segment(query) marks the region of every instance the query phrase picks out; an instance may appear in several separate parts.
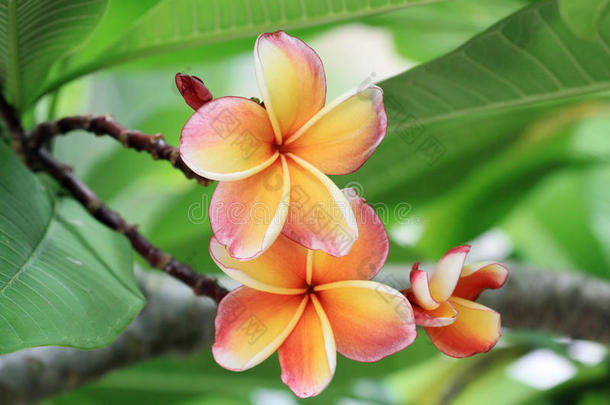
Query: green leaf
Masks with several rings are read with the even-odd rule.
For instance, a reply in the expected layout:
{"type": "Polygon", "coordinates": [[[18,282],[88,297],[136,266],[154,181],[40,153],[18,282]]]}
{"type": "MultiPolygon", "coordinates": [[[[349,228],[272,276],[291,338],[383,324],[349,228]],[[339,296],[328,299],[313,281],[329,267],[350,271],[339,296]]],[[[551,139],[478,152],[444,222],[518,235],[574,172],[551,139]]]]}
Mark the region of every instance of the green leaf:
{"type": "Polygon", "coordinates": [[[424,62],[449,52],[502,18],[527,5],[525,0],[507,0],[492,2],[482,2],[478,0],[455,0],[433,4],[423,7],[408,8],[363,19],[362,23],[388,29],[394,36],[396,50],[403,56],[410,60],[424,62]]]}
{"type": "Polygon", "coordinates": [[[310,0],[297,1],[286,0],[162,0],[132,24],[127,32],[89,61],[75,65],[46,85],[42,94],[52,91],[64,83],[88,73],[124,62],[180,49],[205,45],[256,35],[266,31],[285,30],[331,23],[389,11],[403,7],[429,3],[442,0],[377,0],[370,1],[358,0],[343,1],[337,0],[328,1],[310,0]]]}
{"type": "Polygon", "coordinates": [[[145,302],[133,277],[131,249],[126,239],[98,223],[74,199],[58,198],[21,164],[6,146],[0,142],[0,330],[0,353],[9,352],[32,346],[49,345],[63,345],[86,349],[101,347],[112,342],[139,312],[145,302]]]}
{"type": "Polygon", "coordinates": [[[560,0],[559,5],[560,12],[562,17],[575,34],[586,39],[592,39],[596,38],[599,21],[603,13],[607,11],[610,4],[609,0],[560,0]]]}
{"type": "MultiPolygon", "coordinates": [[[[366,198],[391,203],[406,201],[417,211],[421,204],[453,188],[488,160],[496,156],[520,134],[526,125],[559,105],[590,94],[610,89],[610,32],[610,18],[606,17],[605,23],[599,25],[598,41],[581,40],[569,30],[559,15],[557,1],[548,0],[535,3],[513,14],[472,39],[451,53],[380,83],[385,93],[384,99],[389,121],[388,134],[376,152],[356,174],[335,178],[340,185],[355,182],[361,183],[366,198]]],[[[449,247],[445,246],[433,254],[438,255],[449,247]]]]}
{"type": "Polygon", "coordinates": [[[605,258],[602,241],[597,239],[592,228],[594,221],[590,207],[590,191],[584,177],[589,171],[566,170],[558,173],[546,180],[507,221],[506,228],[514,242],[516,252],[527,262],[540,267],[564,269],[579,269],[607,279],[610,275],[608,269],[609,263],[605,258]]]}
{"type": "MultiPolygon", "coordinates": [[[[546,178],[555,172],[567,168],[578,168],[596,164],[609,156],[590,156],[574,147],[573,140],[582,122],[586,122],[593,115],[607,115],[610,110],[608,104],[587,102],[553,112],[543,119],[530,126],[530,130],[523,133],[520,138],[494,158],[480,164],[476,170],[456,186],[425,208],[426,226],[424,233],[419,243],[421,249],[430,252],[437,252],[455,244],[463,243],[474,238],[489,228],[494,226],[522,200],[546,178]]],[[[591,252],[586,268],[592,267],[599,256],[591,252]]],[[[586,243],[590,248],[595,244],[586,243]]],[[[533,249],[539,248],[534,244],[533,249]]]]}
{"type": "Polygon", "coordinates": [[[39,0],[32,1],[12,0],[0,0],[0,84],[7,89],[8,97],[12,104],[18,107],[26,106],[33,100],[44,81],[51,65],[82,42],[94,29],[106,8],[107,0],[57,0],[53,1],[39,0]]]}

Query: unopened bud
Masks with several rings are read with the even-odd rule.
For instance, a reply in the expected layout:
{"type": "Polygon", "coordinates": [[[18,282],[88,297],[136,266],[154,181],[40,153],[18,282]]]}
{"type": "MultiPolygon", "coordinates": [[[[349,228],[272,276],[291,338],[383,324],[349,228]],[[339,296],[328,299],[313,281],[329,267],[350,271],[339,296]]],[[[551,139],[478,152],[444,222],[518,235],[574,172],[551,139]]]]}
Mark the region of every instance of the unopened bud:
{"type": "Polygon", "coordinates": [[[203,105],[214,98],[208,88],[204,84],[202,80],[196,76],[187,75],[185,74],[177,73],[175,77],[176,86],[188,105],[195,110],[199,109],[203,105]]]}

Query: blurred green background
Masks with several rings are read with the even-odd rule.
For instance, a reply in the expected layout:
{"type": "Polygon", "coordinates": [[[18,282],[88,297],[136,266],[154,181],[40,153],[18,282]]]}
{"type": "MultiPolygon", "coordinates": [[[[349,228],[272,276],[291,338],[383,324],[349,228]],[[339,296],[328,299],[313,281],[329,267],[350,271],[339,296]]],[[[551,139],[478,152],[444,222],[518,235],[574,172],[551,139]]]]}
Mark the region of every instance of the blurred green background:
{"type": "MultiPolygon", "coordinates": [[[[409,98],[384,80],[446,54],[509,15],[538,2],[521,0],[459,0],[406,7],[377,14],[374,8],[346,19],[308,20],[308,15],[298,16],[288,33],[302,38],[320,54],[326,68],[329,100],[349,89],[377,81],[399,106],[390,106],[390,133],[379,149],[358,173],[333,179],[341,186],[354,186],[369,202],[386,204],[383,218],[389,228],[392,244],[387,274],[418,260],[436,260],[452,245],[473,242],[472,259],[514,260],[547,269],[586,272],[604,279],[610,276],[610,103],[607,92],[577,91],[570,98],[553,96],[535,103],[509,105],[486,114],[478,110],[439,122],[430,119],[424,106],[421,114],[411,115],[409,98]],[[404,109],[411,133],[401,135],[391,131],[404,109]],[[434,145],[433,153],[411,138],[427,140],[434,145]]],[[[300,401],[280,382],[277,357],[245,373],[232,373],[216,365],[208,351],[187,358],[161,358],[114,372],[95,383],[48,401],[44,405],[159,404],[193,405],[318,403],[323,404],[552,404],[607,405],[610,401],[610,364],[605,347],[594,343],[555,339],[544,334],[506,330],[498,347],[486,355],[458,361],[440,355],[423,334],[409,349],[374,364],[361,364],[339,357],[336,376],[330,386],[318,397],[300,401]]],[[[156,9],[152,30],[175,26],[159,0],[111,1],[101,23],[78,52],[53,65],[51,76],[62,78],[62,72],[87,72],[93,60],[101,60],[103,69],[77,79],[45,96],[25,117],[31,122],[68,115],[110,113],[124,126],[151,133],[162,132],[170,144],[177,145],[181,128],[192,112],[173,85],[176,71],[200,76],[216,97],[227,95],[258,96],[251,53],[256,35],[245,31],[209,40],[207,44],[175,43],[127,57],[122,48],[104,55],[108,48],[156,9]]],[[[53,149],[99,196],[165,250],[201,271],[219,273],[206,249],[211,233],[205,212],[214,186],[202,188],[161,162],[121,147],[113,140],[82,133],[73,133],[56,141],[53,149]]],[[[537,44],[525,20],[520,38],[545,60],[549,48],[537,44]]],[[[482,58],[497,59],[498,74],[511,76],[511,62],[494,55],[491,47],[482,58]]],[[[600,65],[596,82],[610,81],[606,60],[591,54],[583,56],[600,65]]],[[[528,77],[525,64],[515,87],[531,89],[539,79],[528,77]]],[[[468,80],[478,82],[478,77],[469,77],[460,93],[454,90],[456,105],[472,96],[468,80]]],[[[433,96],[412,92],[410,97],[425,104],[433,96]]],[[[447,59],[446,72],[455,69],[456,78],[462,65],[447,59]]],[[[609,18],[599,18],[600,32],[609,33],[609,18]]],[[[239,2],[226,2],[239,11],[239,2]]]]}

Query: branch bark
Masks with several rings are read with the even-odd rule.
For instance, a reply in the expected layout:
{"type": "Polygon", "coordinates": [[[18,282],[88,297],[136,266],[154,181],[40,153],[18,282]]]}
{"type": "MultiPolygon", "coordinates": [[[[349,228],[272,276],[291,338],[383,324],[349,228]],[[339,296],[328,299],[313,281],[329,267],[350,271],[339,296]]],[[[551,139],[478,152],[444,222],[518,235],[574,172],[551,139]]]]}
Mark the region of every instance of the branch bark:
{"type": "MultiPolygon", "coordinates": [[[[138,317],[112,345],[102,349],[87,351],[58,347],[32,348],[0,357],[0,403],[8,405],[26,405],[92,381],[109,372],[152,357],[178,353],[187,354],[207,347],[212,342],[214,309],[212,301],[193,296],[184,286],[168,277],[159,274],[136,272],[140,286],[148,300],[147,305],[138,317]]],[[[610,343],[610,282],[579,274],[554,271],[542,271],[509,263],[510,277],[506,285],[499,290],[487,291],[479,301],[502,313],[503,326],[510,328],[542,330],[559,335],[610,343]]],[[[401,289],[406,286],[409,268],[400,268],[393,272],[389,265],[377,279],[401,289]]]]}
{"type": "Polygon", "coordinates": [[[30,132],[28,142],[28,149],[36,150],[56,136],[63,135],[75,130],[84,130],[98,135],[108,135],[121,143],[125,147],[149,153],[155,159],[167,160],[175,168],[181,171],[187,178],[196,180],[200,184],[204,186],[211,184],[212,180],[200,176],[189,168],[183,161],[177,148],[167,144],[161,133],[152,135],[128,129],[115,122],[110,115],[100,116],[82,115],[78,116],[67,117],[54,121],[41,123],[30,132]]]}
{"type": "Polygon", "coordinates": [[[562,272],[555,270],[537,270],[531,267],[514,264],[508,264],[510,274],[506,285],[499,290],[489,290],[484,292],[478,301],[498,311],[502,316],[502,324],[506,327],[544,331],[577,339],[584,339],[610,344],[610,282],[578,272],[562,272]]]}

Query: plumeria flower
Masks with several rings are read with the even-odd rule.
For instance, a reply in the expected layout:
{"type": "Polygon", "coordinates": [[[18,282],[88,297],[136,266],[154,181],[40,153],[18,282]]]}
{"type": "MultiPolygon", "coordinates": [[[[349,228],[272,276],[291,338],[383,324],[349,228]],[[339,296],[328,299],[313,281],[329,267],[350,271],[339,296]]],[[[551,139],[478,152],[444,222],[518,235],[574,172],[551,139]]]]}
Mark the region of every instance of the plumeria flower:
{"type": "Polygon", "coordinates": [[[494,347],[501,334],[500,329],[500,315],[489,308],[474,302],[485,288],[498,289],[504,284],[508,276],[508,271],[503,265],[493,262],[483,262],[463,265],[471,246],[458,246],[448,251],[436,265],[429,278],[427,272],[419,269],[419,263],[414,264],[410,274],[411,286],[405,293],[413,306],[416,324],[424,327],[432,342],[439,350],[449,356],[461,358],[488,351],[494,347]]]}
{"type": "Polygon", "coordinates": [[[335,371],[337,351],[346,357],[360,362],[373,362],[401,350],[413,342],[416,332],[411,305],[401,293],[385,285],[370,280],[381,268],[387,257],[389,243],[383,224],[372,207],[368,205],[350,189],[343,191],[354,212],[360,236],[347,256],[335,257],[320,251],[308,250],[281,234],[265,253],[252,261],[240,261],[231,257],[228,250],[213,236],[210,246],[211,256],[224,272],[244,285],[230,292],[219,304],[215,324],[215,342],[212,349],[215,360],[223,367],[236,371],[246,370],[257,365],[277,350],[282,371],[281,378],[298,397],[316,396],[328,385],[335,371]]]}
{"type": "Polygon", "coordinates": [[[196,174],[219,181],[210,205],[210,222],[217,242],[228,247],[230,256],[240,259],[250,259],[259,255],[272,244],[281,232],[289,238],[310,249],[321,250],[337,257],[347,254],[358,236],[355,218],[348,202],[339,189],[326,175],[340,175],[355,171],[367,160],[385,136],[387,123],[382,90],[372,86],[345,95],[325,106],[326,80],[321,60],[313,50],[300,40],[280,31],[259,35],[254,49],[255,69],[263,104],[243,97],[223,97],[203,104],[186,123],[181,133],[180,150],[182,159],[196,174]]]}

